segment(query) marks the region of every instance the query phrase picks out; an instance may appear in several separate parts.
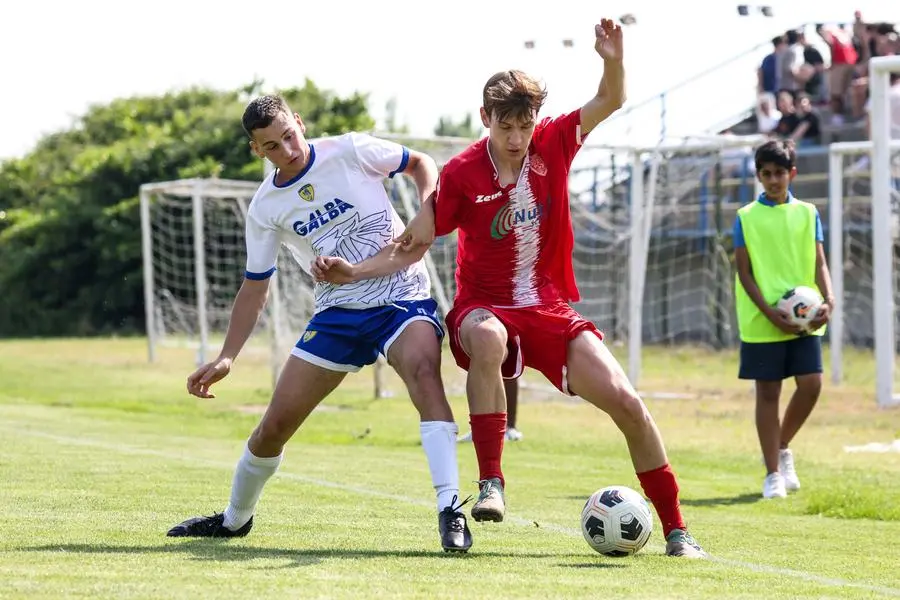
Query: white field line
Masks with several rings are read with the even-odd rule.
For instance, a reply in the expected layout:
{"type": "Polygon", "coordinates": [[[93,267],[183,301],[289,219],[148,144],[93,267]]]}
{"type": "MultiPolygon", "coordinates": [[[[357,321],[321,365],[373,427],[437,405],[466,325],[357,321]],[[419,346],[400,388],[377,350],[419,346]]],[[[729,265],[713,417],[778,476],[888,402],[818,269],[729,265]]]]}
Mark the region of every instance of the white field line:
{"type": "MultiPolygon", "coordinates": [[[[133,447],[86,438],[77,438],[21,428],[2,426],[0,430],[12,434],[49,440],[63,445],[91,447],[122,454],[140,456],[150,456],[229,470],[233,470],[236,462],[230,463],[200,459],[190,456],[144,448],[133,447]]],[[[900,589],[862,583],[837,578],[825,577],[804,571],[711,556],[710,561],[755,572],[804,580],[813,583],[840,588],[850,588],[870,591],[893,597],[900,597],[900,589]]],[[[416,499],[406,496],[382,492],[371,489],[339,483],[280,470],[275,476],[316,486],[340,490],[370,497],[376,497],[434,510],[434,502],[416,499]]],[[[520,526],[533,528],[537,526],[541,529],[579,538],[583,535],[579,529],[538,521],[531,519],[507,515],[505,520],[520,526]]]]}

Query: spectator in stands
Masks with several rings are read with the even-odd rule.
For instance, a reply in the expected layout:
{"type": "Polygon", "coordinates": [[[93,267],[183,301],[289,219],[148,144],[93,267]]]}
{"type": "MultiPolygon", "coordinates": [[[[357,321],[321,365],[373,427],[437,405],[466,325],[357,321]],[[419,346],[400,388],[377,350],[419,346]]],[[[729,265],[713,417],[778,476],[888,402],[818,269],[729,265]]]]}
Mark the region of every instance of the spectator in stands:
{"type": "Polygon", "coordinates": [[[825,83],[826,61],[822,54],[813,44],[809,42],[804,32],[800,31],[798,35],[798,43],[803,49],[804,66],[806,70],[810,75],[804,86],[805,91],[815,103],[822,103],[827,102],[827,89],[825,83]]]}
{"type": "Polygon", "coordinates": [[[799,122],[799,119],[796,113],[796,107],[793,94],[789,91],[781,91],[778,95],[777,107],[781,114],[781,117],[777,126],[773,133],[782,138],[787,138],[796,128],[799,122]]]}
{"type": "Polygon", "coordinates": [[[781,112],[775,107],[776,101],[774,93],[766,91],[760,94],[758,100],[756,110],[756,118],[758,126],[758,132],[762,134],[768,134],[773,132],[777,127],[782,116],[781,112]]]}
{"type": "Polygon", "coordinates": [[[795,96],[786,91],[779,93],[779,108],[783,114],[775,132],[780,138],[793,140],[797,146],[803,147],[818,144],[821,136],[819,115],[812,105],[809,95],[804,92],[799,92],[795,96]]]}
{"type": "Polygon", "coordinates": [[[855,66],[859,55],[853,45],[853,37],[842,28],[822,25],[817,25],[817,33],[828,43],[831,53],[831,65],[828,71],[828,86],[833,114],[831,123],[837,125],[844,123],[845,100],[853,80],[855,66]]]}
{"type": "Polygon", "coordinates": [[[810,96],[804,92],[800,92],[795,98],[795,102],[797,121],[796,126],[788,137],[796,143],[798,147],[805,147],[819,144],[821,139],[820,120],[817,110],[812,105],[810,96]]]}
{"type": "Polygon", "coordinates": [[[780,88],[780,63],[787,49],[787,44],[783,36],[777,36],[772,39],[773,51],[763,59],[757,73],[758,84],[757,85],[757,90],[759,94],[765,93],[776,94],[780,88]]]}
{"type": "Polygon", "coordinates": [[[854,33],[859,37],[854,39],[860,52],[856,67],[856,77],[850,89],[851,115],[855,118],[864,118],[868,112],[866,106],[869,95],[868,62],[872,57],[892,55],[900,52],[900,37],[895,30],[895,26],[889,23],[881,23],[867,24],[861,21],[861,16],[857,11],[859,22],[854,24],[854,33]]]}
{"type": "Polygon", "coordinates": [[[787,30],[785,36],[788,47],[781,60],[780,73],[780,83],[779,90],[787,90],[793,92],[804,89],[807,83],[814,74],[814,69],[806,64],[804,53],[805,48],[800,42],[800,33],[795,30],[787,30]]]}

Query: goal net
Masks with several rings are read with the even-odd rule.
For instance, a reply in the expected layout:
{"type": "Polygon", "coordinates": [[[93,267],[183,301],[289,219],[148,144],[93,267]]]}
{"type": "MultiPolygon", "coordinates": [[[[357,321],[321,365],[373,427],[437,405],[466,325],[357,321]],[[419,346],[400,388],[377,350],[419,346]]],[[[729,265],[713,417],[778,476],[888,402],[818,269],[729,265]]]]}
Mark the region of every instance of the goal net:
{"type": "MultiPolygon", "coordinates": [[[[250,201],[258,186],[255,182],[214,179],[190,179],[146,184],[140,189],[146,323],[150,361],[160,345],[187,345],[197,349],[197,363],[210,360],[224,339],[234,297],[243,280],[246,253],[244,235],[246,214],[250,201]]],[[[272,279],[268,304],[248,345],[248,351],[271,353],[274,369],[278,367],[312,312],[313,300],[311,281],[284,247],[277,260],[278,276],[272,279]]]]}
{"type": "Polygon", "coordinates": [[[871,141],[836,143],[829,146],[829,202],[828,221],[829,261],[837,304],[831,323],[831,372],[835,384],[847,379],[867,387],[873,386],[879,407],[898,404],[896,354],[900,339],[900,323],[895,308],[900,302],[900,244],[900,125],[895,116],[900,108],[900,80],[891,86],[891,73],[900,74],[900,57],[873,58],[870,64],[871,121],[871,141]],[[870,367],[872,360],[856,360],[843,350],[850,346],[859,354],[874,356],[874,370],[870,367]]]}

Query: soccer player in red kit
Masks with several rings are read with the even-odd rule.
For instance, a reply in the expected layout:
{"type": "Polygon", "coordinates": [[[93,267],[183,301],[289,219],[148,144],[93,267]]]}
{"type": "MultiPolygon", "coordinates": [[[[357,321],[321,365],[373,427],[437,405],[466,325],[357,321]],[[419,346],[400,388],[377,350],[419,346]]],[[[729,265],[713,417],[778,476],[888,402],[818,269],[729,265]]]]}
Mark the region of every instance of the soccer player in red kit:
{"type": "Polygon", "coordinates": [[[605,63],[597,94],[581,108],[557,118],[537,118],[547,94],[536,80],[519,71],[503,71],[492,76],[484,87],[481,117],[490,134],[450,160],[441,171],[437,190],[397,240],[407,252],[385,251],[357,265],[320,256],[314,276],[339,283],[398,269],[421,256],[434,238],[458,230],[457,295],[447,319],[451,350],[458,365],[466,370],[472,436],[480,471],[480,494],[471,511],[476,521],[502,521],[505,513],[505,483],[501,463],[507,416],[503,380],[518,377],[525,366],[540,370],[562,393],[579,396],[608,413],[625,436],[638,479],[662,521],[668,555],[699,558],[707,555],[687,531],[679,506],[677,482],[655,422],[615,358],[604,345],[602,333],[568,304],[579,299],[572,261],[574,238],[569,205],[568,170],[586,135],[621,106],[625,98],[622,29],[605,18],[595,28],[595,49],[605,63]]]}

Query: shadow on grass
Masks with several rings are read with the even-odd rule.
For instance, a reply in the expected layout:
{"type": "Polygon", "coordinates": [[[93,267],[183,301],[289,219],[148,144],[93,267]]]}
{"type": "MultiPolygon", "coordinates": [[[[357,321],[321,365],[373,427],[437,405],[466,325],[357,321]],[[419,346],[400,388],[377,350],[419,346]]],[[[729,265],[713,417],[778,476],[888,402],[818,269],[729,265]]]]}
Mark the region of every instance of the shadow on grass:
{"type": "MultiPolygon", "coordinates": [[[[52,544],[18,547],[15,551],[30,552],[56,552],[61,553],[138,555],[158,553],[165,554],[191,554],[191,560],[203,560],[220,562],[231,561],[250,561],[256,559],[286,560],[288,564],[259,568],[272,569],[283,569],[317,564],[327,559],[364,559],[403,558],[420,559],[424,558],[475,559],[480,557],[491,558],[531,558],[535,559],[584,558],[584,554],[497,552],[474,551],[470,553],[446,553],[439,550],[389,550],[333,548],[285,549],[236,545],[225,539],[196,539],[185,541],[176,541],[166,544],[141,546],[137,545],[87,544],[52,544]]],[[[591,563],[577,566],[619,566],[603,563],[591,563]]]]}
{"type": "Polygon", "coordinates": [[[737,505],[744,504],[753,504],[763,499],[760,493],[749,493],[731,497],[696,498],[692,499],[681,499],[679,504],[687,506],[704,507],[737,505]]]}
{"type": "MultiPolygon", "coordinates": [[[[746,504],[751,504],[756,502],[762,500],[761,494],[754,493],[728,497],[698,498],[679,499],[680,505],[687,506],[707,507],[716,506],[724,506],[746,504]]],[[[563,496],[555,498],[557,499],[584,502],[587,500],[587,496],[563,496]]],[[[652,505],[651,501],[647,499],[648,503],[652,505]]]]}
{"type": "Polygon", "coordinates": [[[556,566],[567,568],[599,569],[611,569],[615,568],[619,569],[628,567],[628,565],[619,563],[598,561],[590,561],[592,562],[574,563],[561,563],[556,566]]]}

